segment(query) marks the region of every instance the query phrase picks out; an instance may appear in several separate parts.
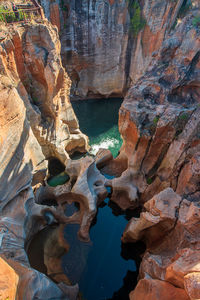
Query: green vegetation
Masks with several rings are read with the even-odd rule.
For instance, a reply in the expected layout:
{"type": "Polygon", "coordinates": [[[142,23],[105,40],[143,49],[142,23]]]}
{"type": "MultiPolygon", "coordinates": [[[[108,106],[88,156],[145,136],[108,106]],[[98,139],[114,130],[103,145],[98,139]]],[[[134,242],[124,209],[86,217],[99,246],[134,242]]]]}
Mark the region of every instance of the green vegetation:
{"type": "Polygon", "coordinates": [[[36,97],[32,96],[33,103],[36,104],[38,103],[38,99],[36,97]]]}
{"type": "Polygon", "coordinates": [[[198,27],[200,27],[200,16],[195,16],[197,17],[193,18],[192,22],[193,26],[198,27]]]}
{"type": "Polygon", "coordinates": [[[48,184],[49,185],[53,187],[54,187],[58,185],[62,185],[69,181],[70,178],[68,174],[64,172],[60,173],[60,174],[50,178],[50,179],[47,180],[48,184]]]}
{"type": "Polygon", "coordinates": [[[140,30],[141,30],[145,27],[146,23],[146,21],[142,15],[141,8],[139,3],[138,0],[127,0],[128,2],[129,9],[130,13],[130,28],[134,35],[135,37],[138,34],[140,30]]]}
{"type": "Polygon", "coordinates": [[[157,125],[157,124],[159,120],[159,116],[156,116],[153,120],[153,124],[156,125],[157,125]]]}
{"type": "Polygon", "coordinates": [[[20,21],[22,21],[29,17],[29,19],[33,17],[33,16],[32,12],[30,18],[27,13],[26,13],[22,10],[18,10],[16,15],[12,10],[6,9],[2,6],[0,6],[0,22],[5,22],[10,23],[20,21]]]}
{"type": "Polygon", "coordinates": [[[179,120],[187,120],[189,117],[190,116],[186,113],[184,113],[179,116],[179,120]]]}
{"type": "Polygon", "coordinates": [[[147,178],[147,180],[146,180],[148,185],[152,184],[153,180],[152,178],[147,178]]]}

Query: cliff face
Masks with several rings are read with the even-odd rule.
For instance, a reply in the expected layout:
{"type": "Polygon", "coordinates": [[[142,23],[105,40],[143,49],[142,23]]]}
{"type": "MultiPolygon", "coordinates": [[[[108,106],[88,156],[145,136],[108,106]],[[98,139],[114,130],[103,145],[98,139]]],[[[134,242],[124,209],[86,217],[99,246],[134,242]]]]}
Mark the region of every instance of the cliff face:
{"type": "Polygon", "coordinates": [[[128,87],[140,77],[145,71],[151,60],[152,53],[159,49],[166,34],[170,29],[173,24],[179,8],[184,0],[174,1],[140,1],[132,0],[128,1],[124,0],[104,1],[79,1],[75,0],[71,1],[64,0],[60,2],[60,11],[59,9],[59,0],[51,4],[45,0],[40,1],[44,6],[47,17],[51,19],[53,24],[57,24],[59,29],[61,25],[62,60],[64,65],[69,72],[73,82],[74,94],[79,97],[96,96],[106,97],[111,96],[123,96],[128,87]]]}
{"type": "Polygon", "coordinates": [[[27,241],[37,232],[47,224],[44,211],[48,211],[48,207],[36,204],[31,183],[34,178],[34,184],[43,182],[47,169],[47,159],[55,157],[64,162],[69,157],[69,153],[77,150],[85,151],[87,147],[87,137],[80,132],[78,123],[68,98],[70,86],[70,81],[61,64],[60,47],[57,30],[44,20],[44,24],[34,23],[23,25],[9,25],[5,27],[1,24],[0,47],[0,96],[1,100],[0,107],[0,190],[0,255],[9,265],[0,259],[0,268],[1,296],[10,299],[52,299],[52,293],[56,299],[67,299],[65,285],[59,288],[44,275],[30,268],[25,249],[27,241]],[[7,286],[6,277],[9,271],[13,279],[7,286]]]}
{"type": "Polygon", "coordinates": [[[60,44],[56,28],[45,25],[37,24],[33,25],[26,25],[25,29],[13,29],[9,31],[9,36],[6,36],[6,28],[5,31],[5,37],[1,43],[0,61],[1,63],[1,75],[10,79],[20,97],[22,98],[25,105],[27,118],[34,134],[42,148],[43,153],[47,159],[53,155],[64,161],[68,157],[68,153],[78,150],[84,152],[87,147],[87,138],[79,131],[78,123],[68,98],[71,83],[62,66],[60,55],[60,44]]]}
{"type": "Polygon", "coordinates": [[[109,183],[113,188],[113,200],[123,207],[143,205],[143,210],[139,218],[133,218],[125,230],[123,238],[124,242],[135,242],[139,240],[145,241],[147,248],[140,267],[140,280],[135,290],[130,295],[131,300],[142,299],[199,299],[199,252],[200,242],[198,232],[199,228],[200,162],[200,96],[199,92],[200,82],[200,53],[199,26],[197,22],[199,15],[199,3],[193,1],[193,7],[184,18],[179,20],[175,28],[165,39],[159,51],[153,55],[153,59],[146,73],[129,90],[120,110],[119,128],[124,141],[121,150],[121,155],[126,155],[128,162],[128,168],[120,177],[109,183]]]}
{"type": "Polygon", "coordinates": [[[199,191],[197,175],[194,164],[198,165],[199,141],[199,58],[199,47],[198,28],[193,25],[197,10],[190,15],[182,20],[181,24],[177,25],[175,32],[170,35],[164,42],[159,52],[155,57],[147,72],[129,91],[124,101],[120,110],[119,128],[124,141],[121,152],[125,152],[129,160],[129,167],[134,174],[140,174],[141,180],[146,183],[140,191],[143,201],[149,200],[155,193],[169,186],[182,195],[191,195],[195,198],[195,194],[199,191]]]}
{"type": "MultiPolygon", "coordinates": [[[[58,3],[50,4],[43,0],[47,12],[53,23],[61,27],[63,58],[77,84],[77,94],[85,97],[89,95],[122,95],[131,82],[136,82],[129,90],[120,110],[119,128],[124,142],[116,164],[122,164],[126,170],[117,178],[106,182],[98,169],[98,162],[90,158],[83,159],[79,162],[69,162],[66,169],[72,179],[61,187],[51,188],[43,181],[46,174],[46,159],[57,156],[63,163],[68,158],[68,154],[76,150],[84,152],[87,147],[87,139],[79,130],[77,121],[68,99],[70,88],[70,81],[61,64],[60,47],[57,29],[46,22],[42,24],[33,23],[24,27],[10,26],[8,30],[2,26],[0,40],[0,95],[1,99],[0,136],[0,176],[0,255],[4,260],[0,259],[0,280],[6,287],[6,274],[10,274],[11,282],[2,297],[11,297],[16,294],[16,299],[52,299],[52,295],[57,299],[69,299],[66,295],[67,287],[63,285],[59,287],[42,274],[30,268],[25,249],[27,241],[37,232],[47,224],[46,213],[51,213],[51,217],[63,223],[80,223],[79,236],[85,240],[89,239],[89,228],[97,210],[97,205],[108,195],[104,185],[112,186],[112,200],[117,202],[123,209],[144,204],[144,210],[138,219],[132,218],[122,237],[124,242],[133,242],[142,239],[146,242],[147,248],[140,269],[140,280],[134,292],[130,294],[131,299],[195,299],[199,298],[199,252],[200,244],[199,237],[200,125],[199,93],[200,83],[199,23],[195,22],[198,15],[198,6],[184,19],[168,34],[175,20],[182,1],[141,1],[140,13],[146,20],[145,26],[135,36],[129,29],[136,10],[133,2],[117,1],[65,1],[61,3],[63,10],[59,12],[58,3]],[[43,182],[37,194],[38,204],[50,195],[60,204],[58,209],[36,204],[31,184],[33,175],[35,183],[43,182]],[[69,218],[65,217],[61,208],[68,202],[80,202],[80,211],[69,218]]],[[[110,165],[115,169],[115,161],[110,165]]],[[[100,165],[104,159],[100,156],[100,165]]]]}

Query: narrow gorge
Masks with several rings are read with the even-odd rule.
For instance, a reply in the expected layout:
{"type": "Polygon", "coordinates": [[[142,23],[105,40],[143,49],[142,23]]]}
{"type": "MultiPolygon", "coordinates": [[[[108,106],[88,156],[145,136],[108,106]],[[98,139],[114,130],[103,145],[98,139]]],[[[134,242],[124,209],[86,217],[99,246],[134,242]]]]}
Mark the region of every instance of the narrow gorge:
{"type": "Polygon", "coordinates": [[[200,4],[198,0],[55,0],[48,1],[44,0],[0,0],[0,222],[0,300],[27,300],[31,299],[52,300],[64,299],[69,300],[200,300],[200,93],[200,4]]]}

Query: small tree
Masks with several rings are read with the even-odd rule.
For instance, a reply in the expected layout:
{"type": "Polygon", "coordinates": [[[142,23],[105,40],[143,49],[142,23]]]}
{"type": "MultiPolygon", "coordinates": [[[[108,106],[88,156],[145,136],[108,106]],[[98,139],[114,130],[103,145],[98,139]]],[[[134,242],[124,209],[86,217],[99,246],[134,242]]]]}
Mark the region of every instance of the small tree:
{"type": "Polygon", "coordinates": [[[139,0],[135,0],[133,4],[131,6],[131,11],[132,16],[130,21],[131,23],[131,29],[133,32],[134,36],[136,36],[139,32],[139,31],[143,29],[146,23],[146,21],[142,16],[140,5],[138,1],[139,0]]]}

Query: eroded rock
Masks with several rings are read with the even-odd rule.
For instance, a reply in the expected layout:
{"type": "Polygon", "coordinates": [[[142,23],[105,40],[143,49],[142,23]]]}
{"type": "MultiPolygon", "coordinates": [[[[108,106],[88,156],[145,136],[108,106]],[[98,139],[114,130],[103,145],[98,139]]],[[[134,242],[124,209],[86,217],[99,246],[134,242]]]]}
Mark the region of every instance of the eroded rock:
{"type": "MultiPolygon", "coordinates": [[[[113,185],[113,194],[123,192],[121,182],[131,183],[131,186],[135,186],[140,195],[138,203],[142,204],[150,199],[156,194],[168,187],[170,187],[179,194],[185,196],[191,200],[197,200],[199,196],[199,181],[200,177],[199,164],[200,143],[199,134],[200,123],[199,94],[199,46],[198,29],[191,24],[197,10],[195,8],[190,15],[186,16],[170,35],[165,40],[149,66],[148,71],[129,90],[120,109],[119,116],[119,129],[123,139],[123,144],[119,154],[127,156],[128,166],[126,171],[122,173],[121,179],[117,179],[113,185]]],[[[125,201],[130,201],[128,194],[125,201]]]]}
{"type": "Polygon", "coordinates": [[[147,279],[143,279],[141,280],[140,280],[136,288],[133,292],[130,293],[130,300],[136,300],[140,299],[145,300],[161,300],[159,299],[168,300],[172,300],[170,299],[179,300],[188,300],[190,299],[186,293],[185,291],[170,284],[166,282],[158,280],[147,279]]]}
{"type": "Polygon", "coordinates": [[[1,76],[1,81],[4,87],[13,87],[23,101],[20,101],[25,104],[27,118],[31,126],[33,132],[42,149],[45,158],[56,157],[64,162],[69,157],[68,153],[75,151],[85,152],[87,148],[87,137],[80,132],[78,122],[68,98],[69,94],[71,81],[62,66],[60,55],[60,44],[57,31],[55,27],[50,26],[48,22],[44,20],[44,24],[27,25],[26,27],[10,27],[9,35],[1,44],[0,50],[1,76]]]}
{"type": "Polygon", "coordinates": [[[66,172],[70,177],[70,181],[65,184],[59,186],[53,187],[48,186],[42,187],[38,191],[37,202],[42,202],[45,198],[48,199],[48,197],[54,198],[57,202],[59,206],[58,213],[53,213],[55,217],[59,222],[80,224],[79,234],[79,238],[85,241],[89,241],[89,229],[92,221],[95,216],[97,211],[97,207],[106,197],[108,193],[105,184],[106,179],[100,172],[97,168],[94,159],[91,157],[87,156],[76,161],[68,160],[66,168],[66,172]],[[72,204],[70,203],[75,202],[79,203],[80,207],[79,211],[74,213],[71,217],[64,217],[63,209],[66,204],[72,204]]]}
{"type": "MultiPolygon", "coordinates": [[[[141,239],[145,241],[147,248],[140,267],[140,279],[149,278],[156,284],[156,279],[170,283],[173,287],[177,287],[181,289],[179,298],[181,299],[184,289],[188,296],[186,297],[193,299],[193,295],[198,295],[198,274],[200,271],[200,262],[199,250],[200,244],[199,233],[199,202],[191,202],[181,197],[168,188],[145,203],[145,212],[142,212],[139,219],[133,218],[129,223],[121,239],[125,242],[136,241],[141,239]]],[[[138,292],[140,292],[140,285],[142,285],[139,280],[138,287],[138,292]]],[[[135,292],[137,292],[137,286],[135,292]]]]}
{"type": "MultiPolygon", "coordinates": [[[[1,31],[6,34],[0,45],[0,96],[1,100],[0,127],[0,229],[0,257],[7,262],[13,270],[8,269],[9,279],[14,282],[7,282],[10,286],[8,291],[3,281],[1,288],[2,297],[13,299],[52,299],[52,295],[57,299],[69,299],[65,292],[68,288],[64,283],[61,288],[43,274],[38,272],[30,267],[25,249],[29,240],[41,229],[48,225],[48,220],[45,219],[46,214],[50,214],[54,217],[58,213],[55,208],[36,204],[31,184],[36,185],[43,183],[47,170],[47,163],[45,159],[54,156],[64,161],[69,157],[65,147],[70,147],[70,151],[77,149],[84,152],[87,147],[87,139],[79,130],[78,123],[68,99],[70,82],[62,66],[60,56],[60,45],[58,38],[57,30],[44,20],[44,24],[33,23],[25,26],[15,25],[1,26],[1,31]],[[16,274],[15,279],[12,274],[16,274]]],[[[62,210],[59,214],[60,218],[65,218],[62,210]]]]}

